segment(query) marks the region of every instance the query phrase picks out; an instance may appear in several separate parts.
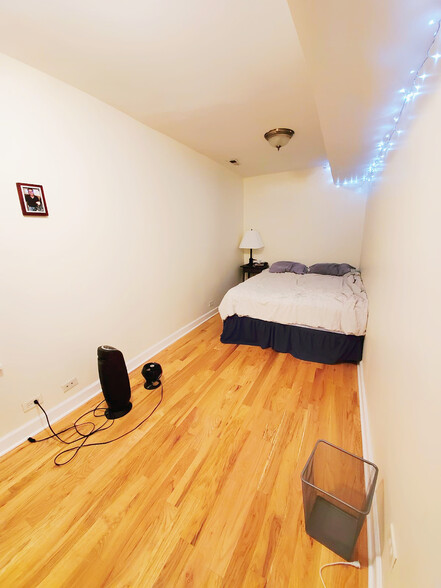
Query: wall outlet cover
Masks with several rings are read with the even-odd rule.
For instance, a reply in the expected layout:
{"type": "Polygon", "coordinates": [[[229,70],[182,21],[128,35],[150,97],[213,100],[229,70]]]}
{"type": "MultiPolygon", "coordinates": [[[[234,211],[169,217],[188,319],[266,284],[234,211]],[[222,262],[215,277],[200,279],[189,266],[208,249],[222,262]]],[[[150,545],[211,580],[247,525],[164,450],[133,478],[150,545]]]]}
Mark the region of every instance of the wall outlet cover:
{"type": "Polygon", "coordinates": [[[25,401],[21,404],[23,412],[27,412],[33,409],[33,408],[37,408],[37,406],[34,401],[36,399],[38,400],[40,404],[43,404],[43,397],[41,394],[25,401]]]}
{"type": "Polygon", "coordinates": [[[62,384],[62,389],[65,393],[66,392],[78,384],[78,380],[77,378],[73,378],[67,382],[63,385],[62,384]]]}
{"type": "Polygon", "coordinates": [[[389,558],[390,565],[390,569],[393,569],[398,559],[396,543],[394,526],[391,522],[389,529],[388,542],[387,542],[389,558]]]}

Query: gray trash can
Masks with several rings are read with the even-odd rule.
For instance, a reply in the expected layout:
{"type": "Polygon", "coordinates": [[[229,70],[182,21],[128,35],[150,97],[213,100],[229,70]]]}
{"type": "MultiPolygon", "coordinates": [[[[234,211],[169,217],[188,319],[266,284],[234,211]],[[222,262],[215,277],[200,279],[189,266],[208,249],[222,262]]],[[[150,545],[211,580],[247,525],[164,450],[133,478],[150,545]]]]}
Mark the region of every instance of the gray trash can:
{"type": "Polygon", "coordinates": [[[352,560],[352,554],[365,519],[371,508],[378,472],[376,465],[323,440],[318,440],[301,474],[305,523],[306,533],[348,561],[352,560]]]}

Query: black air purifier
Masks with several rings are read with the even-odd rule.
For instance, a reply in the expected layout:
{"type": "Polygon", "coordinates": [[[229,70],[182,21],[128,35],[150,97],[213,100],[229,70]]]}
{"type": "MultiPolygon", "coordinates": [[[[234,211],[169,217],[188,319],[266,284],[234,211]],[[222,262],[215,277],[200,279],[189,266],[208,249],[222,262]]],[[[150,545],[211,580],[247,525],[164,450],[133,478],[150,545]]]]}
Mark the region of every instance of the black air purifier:
{"type": "Polygon", "coordinates": [[[131,396],[131,391],[128,374],[123,355],[120,351],[110,346],[103,345],[99,347],[97,351],[98,357],[98,372],[103,394],[108,406],[105,412],[105,416],[109,419],[117,419],[122,417],[128,413],[132,407],[130,400],[131,396]]]}

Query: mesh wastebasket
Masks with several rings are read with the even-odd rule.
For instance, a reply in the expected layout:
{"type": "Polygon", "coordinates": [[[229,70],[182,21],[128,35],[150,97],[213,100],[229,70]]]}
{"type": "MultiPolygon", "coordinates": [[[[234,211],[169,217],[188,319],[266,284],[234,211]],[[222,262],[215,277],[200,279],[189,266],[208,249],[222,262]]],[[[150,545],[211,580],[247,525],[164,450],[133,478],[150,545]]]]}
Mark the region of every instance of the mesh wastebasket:
{"type": "Polygon", "coordinates": [[[370,510],[375,488],[378,472],[377,466],[326,441],[318,440],[301,474],[306,533],[348,561],[351,560],[353,551],[365,519],[370,510]]]}

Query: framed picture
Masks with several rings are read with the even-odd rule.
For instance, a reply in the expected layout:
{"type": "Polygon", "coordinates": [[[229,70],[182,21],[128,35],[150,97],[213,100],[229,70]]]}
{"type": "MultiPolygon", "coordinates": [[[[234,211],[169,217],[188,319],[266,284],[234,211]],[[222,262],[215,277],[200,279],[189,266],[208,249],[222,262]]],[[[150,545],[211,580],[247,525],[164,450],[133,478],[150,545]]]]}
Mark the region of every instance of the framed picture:
{"type": "Polygon", "coordinates": [[[16,183],[23,215],[40,216],[48,216],[48,212],[42,185],[38,185],[23,183],[16,183]]]}

